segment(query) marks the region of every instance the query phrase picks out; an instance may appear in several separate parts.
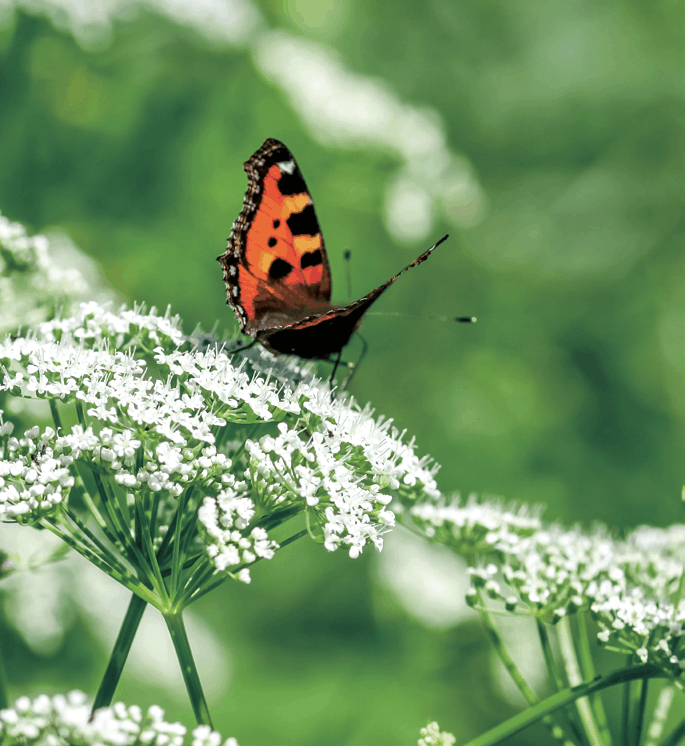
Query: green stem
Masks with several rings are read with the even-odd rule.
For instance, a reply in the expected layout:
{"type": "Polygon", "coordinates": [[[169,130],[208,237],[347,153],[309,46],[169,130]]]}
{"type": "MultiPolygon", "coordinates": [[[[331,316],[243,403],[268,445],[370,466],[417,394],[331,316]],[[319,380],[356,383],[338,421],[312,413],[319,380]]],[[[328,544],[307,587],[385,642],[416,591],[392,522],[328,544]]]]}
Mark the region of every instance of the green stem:
{"type": "Polygon", "coordinates": [[[159,607],[159,599],[137,578],[129,573],[122,573],[104,561],[100,557],[57,526],[44,517],[39,524],[49,530],[61,539],[72,548],[105,573],[114,579],[133,593],[139,596],[157,608],[159,607]]]}
{"type": "Polygon", "coordinates": [[[7,708],[10,706],[7,690],[7,680],[4,662],[4,657],[1,650],[0,653],[0,710],[7,708]]]}
{"type": "Polygon", "coordinates": [[[662,746],[678,746],[681,740],[685,738],[685,719],[679,723],[679,724],[674,730],[667,738],[662,744],[662,746]]]}
{"type": "Polygon", "coordinates": [[[635,725],[634,746],[640,746],[642,732],[647,698],[649,679],[643,679],[641,683],[639,701],[637,708],[636,723],[635,725]]]}
{"type": "Polygon", "coordinates": [[[48,529],[68,545],[104,572],[113,576],[124,573],[130,575],[129,570],[122,566],[117,567],[110,563],[111,553],[109,552],[104,555],[99,554],[93,547],[83,541],[83,537],[80,533],[76,536],[73,535],[70,525],[65,516],[59,514],[55,516],[41,518],[39,524],[43,527],[48,529]]]}
{"type": "Polygon", "coordinates": [[[470,742],[466,746],[494,746],[506,738],[519,732],[535,722],[582,697],[586,697],[605,688],[637,679],[663,677],[667,676],[661,668],[651,664],[645,664],[638,666],[630,666],[599,677],[592,681],[580,684],[553,695],[513,717],[470,742]]]}
{"type": "MultiPolygon", "coordinates": [[[[539,637],[548,674],[555,692],[561,691],[565,685],[562,677],[554,657],[551,644],[546,626],[540,619],[536,617],[536,624],[539,637]]],[[[578,722],[574,712],[570,707],[564,713],[568,721],[569,727],[578,743],[584,743],[584,739],[578,722]]]]}
{"type": "Polygon", "coordinates": [[[249,528],[252,528],[258,525],[265,530],[268,531],[284,523],[293,517],[303,512],[303,508],[298,505],[274,511],[270,515],[262,517],[249,528]]]}
{"type": "Polygon", "coordinates": [[[93,713],[98,708],[110,705],[134,639],[147,604],[144,600],[133,593],[102,680],[94,701],[92,709],[93,713]]]}
{"type": "Polygon", "coordinates": [[[489,615],[484,607],[482,595],[479,591],[479,601],[482,608],[481,612],[481,620],[490,639],[502,663],[528,704],[531,705],[537,704],[539,700],[537,696],[524,679],[513,660],[506,649],[502,640],[499,634],[492,623],[489,615]]]}
{"type": "MultiPolygon", "coordinates": [[[[81,487],[83,491],[83,498],[89,511],[93,514],[94,518],[105,534],[113,544],[119,548],[122,546],[121,541],[117,535],[117,530],[115,524],[111,522],[111,517],[109,516],[109,512],[103,515],[95,504],[94,500],[86,486],[82,470],[88,468],[88,465],[77,460],[73,464],[73,472],[75,480],[75,484],[81,487]],[[109,524],[107,519],[110,519],[109,524]]],[[[101,503],[105,504],[102,494],[98,493],[101,503]]]]}
{"type": "Polygon", "coordinates": [[[164,618],[168,628],[179,662],[189,698],[192,706],[196,721],[200,725],[208,725],[213,728],[211,719],[190,647],[181,612],[164,614],[164,618]]]}
{"type": "Polygon", "coordinates": [[[154,584],[154,577],[151,573],[149,565],[146,561],[139,547],[133,539],[130,532],[130,528],[124,523],[123,518],[117,510],[119,506],[115,496],[108,493],[107,489],[101,477],[97,471],[93,470],[93,474],[99,494],[113,524],[114,529],[126,552],[130,563],[139,572],[146,575],[151,584],[154,584]]]}
{"type": "Polygon", "coordinates": [[[148,560],[153,572],[156,584],[156,590],[161,599],[164,606],[168,607],[169,598],[165,583],[161,573],[155,552],[152,543],[149,524],[143,507],[137,498],[135,503],[138,519],[140,524],[143,543],[148,556],[148,560]]]}
{"type": "MultiPolygon", "coordinates": [[[[180,585],[180,576],[182,563],[181,554],[181,540],[180,529],[182,525],[182,520],[177,525],[178,529],[177,534],[174,538],[172,550],[171,576],[170,583],[170,596],[175,599],[178,593],[180,585]]],[[[187,494],[185,490],[179,498],[177,513],[183,516],[185,509],[187,494]]]]}
{"type": "Polygon", "coordinates": [[[49,400],[49,404],[54,424],[58,435],[60,435],[63,430],[60,416],[58,411],[56,402],[51,398],[49,400]]]}
{"type": "Polygon", "coordinates": [[[75,525],[77,530],[82,534],[84,538],[88,539],[94,547],[92,551],[99,551],[103,556],[108,558],[113,566],[121,572],[130,572],[130,569],[125,567],[120,561],[119,557],[114,557],[112,553],[112,549],[103,544],[98,537],[93,534],[70,508],[67,505],[63,510],[62,514],[64,518],[69,520],[75,525]]]}
{"type": "MultiPolygon", "coordinates": [[[[572,686],[580,684],[583,680],[579,665],[568,617],[564,617],[557,626],[559,633],[560,648],[566,669],[568,680],[572,686]]],[[[602,740],[599,728],[595,720],[595,715],[587,698],[582,698],[575,702],[578,714],[588,740],[591,746],[605,746],[602,740]]]]}
{"type": "Polygon", "coordinates": [[[183,556],[187,556],[191,544],[197,533],[197,506],[189,507],[190,503],[187,503],[185,509],[188,516],[187,520],[183,521],[183,516],[181,516],[181,528],[179,536],[181,543],[181,552],[183,556]]]}
{"type": "MultiPolygon", "coordinates": [[[[481,592],[479,591],[479,601],[481,608],[481,620],[487,633],[491,640],[502,663],[528,704],[532,706],[540,701],[535,693],[525,680],[507,650],[499,634],[495,628],[485,607],[484,600],[481,592]]],[[[562,728],[555,723],[551,718],[546,717],[542,718],[556,740],[563,740],[565,736],[562,728]]]]}
{"type": "Polygon", "coordinates": [[[162,567],[166,562],[171,540],[180,540],[181,530],[183,523],[183,516],[180,511],[181,503],[183,501],[185,511],[194,490],[194,486],[192,484],[183,494],[179,499],[179,503],[167,531],[157,552],[158,561],[162,567]]]}
{"type": "Polygon", "coordinates": [[[77,416],[79,423],[85,431],[87,428],[87,423],[86,421],[82,403],[76,398],[75,405],[77,416]]]}
{"type": "MultiPolygon", "coordinates": [[[[631,743],[630,734],[630,715],[631,693],[631,686],[630,681],[626,681],[623,688],[621,722],[621,728],[622,744],[627,746],[631,743]]],[[[632,660],[632,653],[627,658],[629,665],[632,660]]]]}
{"type": "MultiPolygon", "coordinates": [[[[595,669],[590,646],[590,642],[587,628],[588,612],[576,614],[576,625],[578,633],[577,637],[579,645],[579,655],[583,680],[592,680],[595,676],[595,669]]],[[[590,698],[590,702],[595,716],[595,721],[597,725],[602,743],[606,746],[611,746],[612,742],[612,738],[606,714],[601,696],[595,695],[590,698]]]]}
{"type": "Polygon", "coordinates": [[[75,483],[82,491],[81,495],[89,512],[93,517],[100,528],[110,541],[116,546],[118,546],[118,542],[115,536],[110,530],[108,525],[105,519],[99,511],[92,498],[78,469],[77,463],[74,463],[72,474],[74,475],[75,483]]]}
{"type": "Polygon", "coordinates": [[[536,618],[536,625],[549,677],[553,684],[555,691],[560,691],[564,686],[562,678],[555,661],[546,628],[543,622],[538,618],[536,618]]]}
{"type": "Polygon", "coordinates": [[[161,492],[157,492],[153,495],[149,513],[150,517],[149,532],[151,537],[154,537],[157,529],[157,524],[159,508],[159,505],[161,497],[161,492]]]}
{"type": "MultiPolygon", "coordinates": [[[[179,609],[183,609],[189,605],[192,600],[194,600],[193,595],[216,571],[216,569],[207,556],[203,554],[198,559],[190,570],[190,574],[187,581],[183,585],[182,589],[179,589],[175,602],[175,607],[179,609]]],[[[222,573],[222,581],[228,576],[222,573]]]]}

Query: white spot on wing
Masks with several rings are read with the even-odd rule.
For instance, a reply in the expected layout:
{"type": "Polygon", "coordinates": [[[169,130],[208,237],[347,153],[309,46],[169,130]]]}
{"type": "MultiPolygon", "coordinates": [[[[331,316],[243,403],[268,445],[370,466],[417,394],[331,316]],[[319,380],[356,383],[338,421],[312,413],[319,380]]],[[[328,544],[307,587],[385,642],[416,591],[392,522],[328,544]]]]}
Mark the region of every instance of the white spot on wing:
{"type": "Polygon", "coordinates": [[[280,162],[277,164],[282,172],[285,172],[289,174],[293,174],[296,167],[295,161],[291,159],[291,160],[284,162],[280,162]]]}

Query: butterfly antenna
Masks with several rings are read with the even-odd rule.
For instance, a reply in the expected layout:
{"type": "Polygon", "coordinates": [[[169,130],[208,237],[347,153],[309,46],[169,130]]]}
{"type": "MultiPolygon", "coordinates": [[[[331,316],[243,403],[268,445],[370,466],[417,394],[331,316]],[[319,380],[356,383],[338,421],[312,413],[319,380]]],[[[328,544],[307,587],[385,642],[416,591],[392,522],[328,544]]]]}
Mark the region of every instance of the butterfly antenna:
{"type": "Polygon", "coordinates": [[[346,263],[346,272],[348,295],[348,303],[352,302],[351,278],[350,267],[351,251],[348,250],[344,252],[344,259],[346,263]]]}
{"type": "Polygon", "coordinates": [[[477,319],[475,316],[449,317],[442,315],[424,315],[401,312],[379,312],[371,311],[366,314],[370,316],[394,316],[422,320],[449,322],[453,321],[461,323],[476,323],[477,319]]]}

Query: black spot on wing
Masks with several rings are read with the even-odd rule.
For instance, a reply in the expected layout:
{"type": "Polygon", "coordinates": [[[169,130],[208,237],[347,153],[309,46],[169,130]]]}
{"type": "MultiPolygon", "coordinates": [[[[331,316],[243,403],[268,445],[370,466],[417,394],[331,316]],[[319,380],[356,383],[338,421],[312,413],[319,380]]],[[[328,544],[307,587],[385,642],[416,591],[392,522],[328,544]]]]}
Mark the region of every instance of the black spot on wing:
{"type": "Polygon", "coordinates": [[[308,204],[301,212],[292,214],[286,221],[291,232],[294,236],[307,234],[312,236],[320,233],[319,225],[312,205],[308,204]]]}
{"type": "Polygon", "coordinates": [[[307,191],[305,183],[298,168],[296,168],[292,174],[286,172],[282,172],[282,175],[278,181],[278,188],[282,195],[289,196],[302,193],[307,191]]]}
{"type": "Polygon", "coordinates": [[[277,241],[278,240],[274,237],[270,237],[268,240],[268,246],[272,248],[276,245],[277,241]]]}
{"type": "Polygon", "coordinates": [[[273,280],[279,280],[287,276],[293,269],[289,263],[283,259],[277,258],[272,263],[269,268],[269,277],[273,280]]]}
{"type": "Polygon", "coordinates": [[[322,262],[322,255],[321,250],[317,249],[316,251],[311,252],[307,252],[302,256],[301,261],[301,268],[304,269],[311,266],[319,266],[322,262]]]}
{"type": "Polygon", "coordinates": [[[274,221],[273,219],[273,225],[274,229],[275,229],[279,228],[280,224],[280,220],[279,219],[275,219],[274,221]]]}

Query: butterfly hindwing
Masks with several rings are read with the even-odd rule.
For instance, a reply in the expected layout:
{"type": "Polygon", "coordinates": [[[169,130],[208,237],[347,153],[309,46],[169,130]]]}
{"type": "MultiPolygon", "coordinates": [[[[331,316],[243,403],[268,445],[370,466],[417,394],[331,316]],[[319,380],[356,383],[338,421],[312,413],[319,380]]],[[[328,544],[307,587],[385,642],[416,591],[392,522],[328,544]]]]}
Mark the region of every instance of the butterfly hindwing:
{"type": "Polygon", "coordinates": [[[301,319],[295,323],[267,332],[260,341],[272,351],[291,353],[307,358],[323,358],[339,352],[347,343],[360,324],[364,314],[386,289],[398,279],[407,270],[425,261],[432,252],[444,239],[442,239],[386,282],[357,301],[346,306],[331,306],[327,309],[301,319]]]}
{"type": "Polygon", "coordinates": [[[318,308],[329,307],[331,288],[330,272],[322,236],[310,194],[295,160],[286,146],[274,139],[268,139],[244,165],[249,181],[242,211],[234,224],[226,252],[218,258],[223,267],[229,302],[237,314],[243,332],[256,337],[264,327],[290,323],[318,308]]]}

